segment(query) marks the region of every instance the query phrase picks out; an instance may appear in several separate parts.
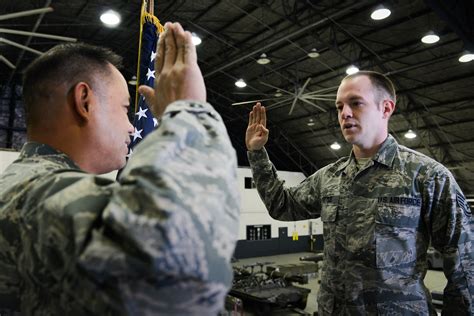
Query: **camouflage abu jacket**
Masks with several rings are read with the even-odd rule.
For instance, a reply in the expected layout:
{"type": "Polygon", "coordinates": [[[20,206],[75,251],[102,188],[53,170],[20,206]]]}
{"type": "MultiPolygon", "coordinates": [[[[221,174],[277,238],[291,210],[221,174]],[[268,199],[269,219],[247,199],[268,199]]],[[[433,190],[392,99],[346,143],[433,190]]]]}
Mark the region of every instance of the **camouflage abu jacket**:
{"type": "Polygon", "coordinates": [[[448,280],[444,295],[444,315],[474,315],[474,285],[473,222],[470,211],[463,194],[449,171],[439,163],[419,153],[400,145],[389,135],[377,154],[362,168],[358,170],[353,156],[341,159],[319,170],[295,187],[286,189],[278,178],[265,150],[248,152],[254,179],[259,193],[273,218],[285,221],[292,221],[321,217],[323,224],[324,252],[325,259],[318,296],[319,315],[436,315],[428,291],[423,282],[427,270],[426,253],[430,243],[444,255],[444,272],[448,280]]]}
{"type": "Polygon", "coordinates": [[[240,199],[238,193],[236,156],[220,116],[210,105],[182,101],[169,105],[159,128],[142,141],[129,161],[118,182],[82,172],[67,156],[46,145],[35,143],[27,143],[16,161],[0,176],[0,315],[5,316],[15,311],[25,315],[216,315],[223,306],[224,298],[231,285],[232,273],[230,262],[237,238],[240,199]]]}

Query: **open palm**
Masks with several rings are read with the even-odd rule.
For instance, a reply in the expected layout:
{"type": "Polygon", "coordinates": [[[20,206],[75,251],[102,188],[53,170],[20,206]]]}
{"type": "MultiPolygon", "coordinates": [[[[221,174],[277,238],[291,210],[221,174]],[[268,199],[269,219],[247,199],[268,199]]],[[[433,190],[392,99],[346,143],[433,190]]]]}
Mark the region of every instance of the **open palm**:
{"type": "Polygon", "coordinates": [[[246,132],[246,146],[249,151],[258,150],[262,148],[268,142],[269,131],[266,127],[266,112],[264,107],[258,102],[253,108],[249,115],[249,123],[246,132]]]}

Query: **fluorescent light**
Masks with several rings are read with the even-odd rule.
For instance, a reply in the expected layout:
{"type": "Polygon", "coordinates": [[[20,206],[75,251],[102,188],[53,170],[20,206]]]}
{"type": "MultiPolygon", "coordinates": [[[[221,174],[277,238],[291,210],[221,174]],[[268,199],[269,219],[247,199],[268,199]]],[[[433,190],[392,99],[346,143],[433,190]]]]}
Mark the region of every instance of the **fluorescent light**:
{"type": "Polygon", "coordinates": [[[335,150],[339,150],[341,147],[341,145],[337,142],[335,142],[331,144],[330,147],[331,149],[335,150]]]}
{"type": "Polygon", "coordinates": [[[410,129],[404,134],[404,137],[408,139],[412,139],[417,137],[416,133],[410,129]]]}
{"type": "Polygon", "coordinates": [[[137,84],[137,76],[133,76],[128,82],[129,85],[134,86],[137,84]]]}
{"type": "Polygon", "coordinates": [[[426,34],[426,35],[422,37],[421,41],[426,44],[432,44],[438,42],[440,39],[441,38],[432,31],[431,31],[426,34]]]}
{"type": "Polygon", "coordinates": [[[314,121],[311,117],[308,121],[307,126],[311,126],[310,127],[315,125],[314,121]]]}
{"type": "Polygon", "coordinates": [[[308,55],[308,57],[312,58],[316,58],[320,56],[320,55],[316,48],[312,48],[310,52],[306,55],[308,55]]]}
{"type": "Polygon", "coordinates": [[[128,81],[128,85],[129,84],[133,86],[135,86],[137,83],[137,78],[136,76],[132,76],[132,78],[128,81]]]}
{"type": "Polygon", "coordinates": [[[470,52],[466,51],[459,57],[459,62],[466,63],[464,62],[469,62],[473,60],[474,60],[474,54],[470,52]]]}
{"type": "Polygon", "coordinates": [[[269,59],[265,53],[262,53],[257,61],[258,64],[264,65],[270,63],[271,60],[269,59]]]}
{"type": "Polygon", "coordinates": [[[195,46],[200,45],[202,42],[201,38],[195,33],[194,32],[190,34],[192,34],[192,41],[195,46]]]}
{"type": "Polygon", "coordinates": [[[276,97],[281,97],[282,95],[281,91],[279,90],[278,89],[274,95],[276,97]]]}
{"type": "Polygon", "coordinates": [[[113,10],[109,10],[101,14],[100,19],[106,26],[110,27],[114,27],[118,25],[120,23],[121,19],[120,15],[115,11],[113,10]]]}
{"type": "Polygon", "coordinates": [[[387,18],[389,15],[390,17],[391,12],[390,10],[382,5],[378,6],[377,6],[373,12],[371,14],[371,18],[374,20],[381,20],[387,18]]]}
{"type": "Polygon", "coordinates": [[[247,85],[243,79],[238,79],[235,83],[236,86],[240,88],[243,88],[247,86],[247,85]]]}
{"type": "Polygon", "coordinates": [[[359,72],[359,68],[354,65],[350,65],[346,70],[346,73],[349,75],[354,74],[358,72],[359,72]]]}

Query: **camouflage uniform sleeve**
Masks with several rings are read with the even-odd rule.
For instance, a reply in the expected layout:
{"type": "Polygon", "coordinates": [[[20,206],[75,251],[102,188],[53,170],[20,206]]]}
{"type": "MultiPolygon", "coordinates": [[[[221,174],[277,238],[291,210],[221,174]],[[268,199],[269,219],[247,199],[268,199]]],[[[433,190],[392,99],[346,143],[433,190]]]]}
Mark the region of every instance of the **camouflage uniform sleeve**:
{"type": "Polygon", "coordinates": [[[289,221],[303,220],[320,216],[320,209],[318,183],[319,183],[318,172],[305,179],[302,183],[297,186],[289,188],[285,187],[284,182],[278,178],[276,169],[270,160],[264,147],[260,150],[247,152],[254,181],[260,196],[267,208],[271,217],[278,220],[289,221]]]}
{"type": "Polygon", "coordinates": [[[99,177],[89,176],[78,177],[77,173],[65,172],[43,187],[48,190],[40,211],[38,234],[41,260],[59,282],[76,297],[83,297],[83,303],[93,311],[101,310],[98,301],[117,297],[117,307],[130,314],[209,315],[216,314],[223,305],[224,298],[231,284],[232,274],[230,263],[237,237],[240,200],[237,185],[237,170],[236,155],[220,116],[210,105],[183,101],[171,104],[167,109],[157,130],[147,136],[136,149],[117,183],[112,183],[99,177]],[[109,291],[107,298],[101,297],[101,291],[109,291]]]}
{"type": "Polygon", "coordinates": [[[474,224],[469,207],[463,194],[450,172],[440,167],[425,181],[424,201],[429,201],[426,205],[430,211],[428,212],[431,234],[431,243],[443,256],[443,268],[448,282],[444,291],[443,304],[443,315],[474,315],[474,306],[473,302],[474,296],[474,254],[472,246],[474,233],[474,224]]]}

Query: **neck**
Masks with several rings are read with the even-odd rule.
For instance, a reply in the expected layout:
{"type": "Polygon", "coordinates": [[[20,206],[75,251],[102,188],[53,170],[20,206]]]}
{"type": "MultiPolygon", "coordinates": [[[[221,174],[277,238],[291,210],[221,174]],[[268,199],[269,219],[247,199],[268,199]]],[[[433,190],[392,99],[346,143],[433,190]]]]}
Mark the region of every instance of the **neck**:
{"type": "Polygon", "coordinates": [[[365,147],[366,146],[353,144],[353,151],[356,158],[369,158],[374,156],[378,151],[388,136],[388,133],[386,137],[385,137],[374,145],[365,147]]]}
{"type": "Polygon", "coordinates": [[[380,144],[379,146],[368,149],[365,149],[360,147],[356,145],[353,146],[353,151],[356,158],[369,158],[375,155],[380,147],[380,144]]]}
{"type": "Polygon", "coordinates": [[[65,154],[78,166],[83,170],[87,172],[93,172],[88,164],[88,156],[83,154],[88,152],[88,143],[84,141],[88,138],[82,135],[80,130],[77,126],[65,124],[60,128],[58,129],[51,125],[47,128],[28,128],[28,141],[32,141],[48,145],[57,150],[65,154]]]}

